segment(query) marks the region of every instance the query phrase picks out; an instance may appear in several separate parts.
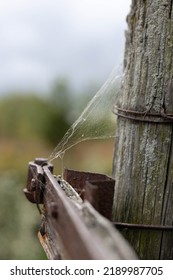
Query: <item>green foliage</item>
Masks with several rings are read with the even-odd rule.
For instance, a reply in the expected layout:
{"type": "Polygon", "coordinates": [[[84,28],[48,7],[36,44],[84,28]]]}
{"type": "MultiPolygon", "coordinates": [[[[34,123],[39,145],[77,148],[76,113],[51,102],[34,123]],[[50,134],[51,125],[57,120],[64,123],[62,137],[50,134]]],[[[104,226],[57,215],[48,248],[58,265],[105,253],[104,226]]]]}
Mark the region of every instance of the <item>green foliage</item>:
{"type": "Polygon", "coordinates": [[[77,95],[75,96],[72,90],[68,84],[65,80],[58,80],[54,85],[49,95],[42,97],[38,95],[29,93],[27,94],[13,94],[6,97],[0,100],[0,137],[6,138],[19,139],[38,139],[45,140],[49,144],[56,145],[63,136],[69,127],[73,122],[79,115],[84,105],[89,98],[87,94],[77,95]]]}
{"type": "Polygon", "coordinates": [[[59,112],[60,110],[62,113],[70,111],[70,110],[72,103],[73,100],[72,99],[73,94],[72,90],[69,85],[65,79],[63,79],[55,81],[52,89],[50,95],[50,100],[53,105],[57,108],[59,108],[59,112]]]}
{"type": "Polygon", "coordinates": [[[41,137],[47,140],[50,144],[54,145],[58,143],[58,142],[63,136],[67,130],[69,126],[68,122],[66,120],[65,112],[63,112],[50,104],[50,107],[45,110],[45,115],[44,120],[41,121],[40,124],[38,131],[39,131],[41,137]]]}
{"type": "MultiPolygon", "coordinates": [[[[0,101],[0,136],[20,139],[28,139],[41,138],[43,141],[44,139],[50,144],[55,144],[59,141],[66,131],[69,126],[66,116],[66,112],[67,108],[61,106],[62,104],[58,104],[58,102],[53,102],[54,100],[52,98],[47,100],[35,95],[12,95],[6,98],[5,98],[0,101]]],[[[68,96],[66,94],[66,105],[68,100],[68,96]]]]}

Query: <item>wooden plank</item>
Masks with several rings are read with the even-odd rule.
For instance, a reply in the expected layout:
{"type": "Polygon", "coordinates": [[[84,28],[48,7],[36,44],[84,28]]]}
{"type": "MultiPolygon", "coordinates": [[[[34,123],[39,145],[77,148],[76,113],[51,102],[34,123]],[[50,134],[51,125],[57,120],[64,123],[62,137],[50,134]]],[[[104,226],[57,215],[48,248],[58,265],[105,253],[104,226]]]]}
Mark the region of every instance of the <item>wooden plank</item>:
{"type": "Polygon", "coordinates": [[[56,178],[51,173],[49,169],[45,166],[43,167],[45,178],[44,205],[45,211],[43,220],[45,228],[45,232],[41,237],[39,233],[39,238],[48,258],[52,259],[56,258],[69,259],[137,259],[135,252],[127,242],[108,220],[103,217],[87,202],[83,202],[75,191],[66,181],[62,180],[58,183],[56,178]]]}

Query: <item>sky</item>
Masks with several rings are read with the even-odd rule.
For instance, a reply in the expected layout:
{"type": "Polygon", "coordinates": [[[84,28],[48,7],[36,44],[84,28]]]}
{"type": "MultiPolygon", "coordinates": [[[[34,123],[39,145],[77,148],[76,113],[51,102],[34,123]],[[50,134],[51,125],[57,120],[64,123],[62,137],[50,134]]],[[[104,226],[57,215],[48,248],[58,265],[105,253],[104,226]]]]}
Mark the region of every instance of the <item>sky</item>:
{"type": "Polygon", "coordinates": [[[103,84],[107,78],[112,69],[117,66],[122,62],[125,38],[124,33],[127,28],[126,17],[129,12],[131,0],[123,0],[119,1],[111,0],[0,0],[0,95],[15,91],[35,91],[43,93],[48,92],[54,81],[63,78],[67,79],[74,88],[78,91],[91,83],[103,84]]]}

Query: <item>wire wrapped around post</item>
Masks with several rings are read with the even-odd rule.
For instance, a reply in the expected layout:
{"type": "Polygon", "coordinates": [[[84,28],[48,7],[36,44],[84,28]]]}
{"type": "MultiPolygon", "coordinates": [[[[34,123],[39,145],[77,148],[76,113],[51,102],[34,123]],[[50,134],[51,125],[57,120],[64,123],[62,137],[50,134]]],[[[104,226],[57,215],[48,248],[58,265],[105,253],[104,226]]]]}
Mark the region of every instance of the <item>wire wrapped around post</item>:
{"type": "Polygon", "coordinates": [[[140,111],[131,110],[122,108],[115,106],[114,106],[112,110],[113,113],[118,116],[123,118],[128,119],[135,121],[145,122],[150,123],[159,123],[164,124],[164,123],[168,124],[173,123],[173,114],[166,114],[162,109],[160,113],[155,113],[151,112],[148,110],[142,112],[140,111]]]}

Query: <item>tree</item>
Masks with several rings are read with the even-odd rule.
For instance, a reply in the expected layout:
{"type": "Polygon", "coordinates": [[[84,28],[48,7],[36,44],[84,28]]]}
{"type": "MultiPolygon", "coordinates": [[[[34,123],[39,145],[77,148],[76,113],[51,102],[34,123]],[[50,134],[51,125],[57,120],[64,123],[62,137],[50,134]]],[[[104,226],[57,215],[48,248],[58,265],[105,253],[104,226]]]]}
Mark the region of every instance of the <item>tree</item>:
{"type": "MultiPolygon", "coordinates": [[[[128,26],[128,30],[126,33],[126,41],[124,63],[124,68],[125,76],[121,96],[116,105],[115,112],[118,116],[117,123],[116,138],[113,171],[116,180],[115,187],[113,219],[118,222],[137,224],[172,226],[173,220],[173,130],[172,124],[173,120],[173,6],[173,0],[132,0],[131,11],[127,18],[128,26]]],[[[124,229],[123,232],[126,237],[133,246],[141,259],[173,259],[173,235],[171,231],[165,230],[124,229]]]]}

